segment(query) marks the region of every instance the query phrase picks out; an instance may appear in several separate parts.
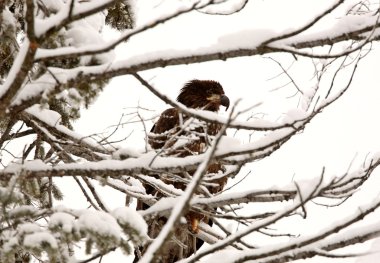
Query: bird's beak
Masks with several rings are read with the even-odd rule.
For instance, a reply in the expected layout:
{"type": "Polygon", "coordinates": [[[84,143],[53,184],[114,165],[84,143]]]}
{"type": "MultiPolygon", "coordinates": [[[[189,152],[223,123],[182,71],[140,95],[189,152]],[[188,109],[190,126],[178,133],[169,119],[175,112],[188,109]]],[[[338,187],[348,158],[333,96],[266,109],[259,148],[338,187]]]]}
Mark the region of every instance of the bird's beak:
{"type": "Polygon", "coordinates": [[[226,111],[228,110],[230,103],[230,101],[228,97],[224,95],[221,95],[220,97],[221,105],[226,107],[226,111]]]}

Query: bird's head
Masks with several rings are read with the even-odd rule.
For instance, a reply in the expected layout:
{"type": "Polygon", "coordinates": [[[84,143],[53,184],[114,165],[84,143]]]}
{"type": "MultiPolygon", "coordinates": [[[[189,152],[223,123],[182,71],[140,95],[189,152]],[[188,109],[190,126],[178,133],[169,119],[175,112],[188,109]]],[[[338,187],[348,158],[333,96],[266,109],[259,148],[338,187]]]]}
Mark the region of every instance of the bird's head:
{"type": "Polygon", "coordinates": [[[220,106],[220,105],[225,106],[227,110],[229,106],[229,98],[226,96],[222,87],[218,82],[210,80],[191,80],[185,84],[177,98],[177,101],[191,108],[200,108],[205,110],[214,111],[218,111],[220,106]]]}

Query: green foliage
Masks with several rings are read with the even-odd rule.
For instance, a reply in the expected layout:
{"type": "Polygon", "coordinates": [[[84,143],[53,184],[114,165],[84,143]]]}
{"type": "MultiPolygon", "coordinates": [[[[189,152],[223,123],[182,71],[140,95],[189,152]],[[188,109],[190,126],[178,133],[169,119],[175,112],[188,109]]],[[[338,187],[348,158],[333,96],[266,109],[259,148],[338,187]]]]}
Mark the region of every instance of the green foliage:
{"type": "Polygon", "coordinates": [[[70,120],[76,119],[80,117],[78,108],[71,107],[68,105],[66,100],[62,98],[58,99],[56,97],[52,97],[47,103],[49,107],[49,109],[58,112],[61,116],[61,124],[64,125],[69,128],[72,129],[72,124],[71,126],[70,120]]]}
{"type": "MultiPolygon", "coordinates": [[[[0,38],[2,39],[0,43],[0,77],[3,78],[6,76],[10,69],[13,63],[15,57],[16,51],[16,47],[14,39],[9,36],[5,34],[0,34],[0,38]]],[[[0,26],[3,31],[7,31],[9,29],[4,28],[4,26],[0,26]]]]}
{"type": "Polygon", "coordinates": [[[134,24],[134,15],[132,11],[132,9],[129,3],[130,2],[123,0],[125,1],[118,1],[115,5],[108,9],[108,13],[106,17],[106,23],[111,26],[111,27],[121,31],[122,30],[129,29],[133,28],[134,24]]]}
{"type": "Polygon", "coordinates": [[[2,118],[4,119],[0,119],[0,135],[5,131],[9,123],[10,119],[11,118],[2,118]]]}
{"type": "Polygon", "coordinates": [[[108,80],[99,80],[91,83],[83,82],[78,83],[76,87],[81,97],[84,102],[84,105],[87,109],[91,103],[95,100],[98,95],[103,89],[108,82],[108,80]]]}
{"type": "Polygon", "coordinates": [[[22,15],[23,9],[23,5],[18,1],[9,1],[8,4],[6,0],[6,3],[1,3],[4,5],[0,11],[0,69],[0,80],[6,76],[10,69],[17,54],[18,49],[17,36],[21,28],[22,15]]]}
{"type": "Polygon", "coordinates": [[[20,180],[20,190],[24,195],[26,205],[27,204],[33,204],[40,208],[45,208],[50,207],[49,198],[50,193],[54,199],[59,200],[63,200],[63,195],[59,188],[54,182],[50,182],[47,178],[38,179],[34,178],[29,180],[20,180]]]}
{"type": "Polygon", "coordinates": [[[23,202],[23,195],[18,191],[12,191],[11,188],[4,187],[0,187],[0,204],[2,208],[4,208],[12,204],[22,204],[23,202]]]}

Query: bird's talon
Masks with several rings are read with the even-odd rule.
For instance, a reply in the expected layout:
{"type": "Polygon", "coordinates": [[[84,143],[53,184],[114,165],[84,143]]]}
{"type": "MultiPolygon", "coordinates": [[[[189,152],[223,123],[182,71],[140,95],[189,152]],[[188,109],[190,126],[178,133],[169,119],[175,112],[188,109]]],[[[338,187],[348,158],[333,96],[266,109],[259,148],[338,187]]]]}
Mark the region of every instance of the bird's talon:
{"type": "Polygon", "coordinates": [[[191,229],[193,233],[198,234],[199,230],[199,219],[194,219],[196,218],[192,219],[191,224],[191,229]]]}

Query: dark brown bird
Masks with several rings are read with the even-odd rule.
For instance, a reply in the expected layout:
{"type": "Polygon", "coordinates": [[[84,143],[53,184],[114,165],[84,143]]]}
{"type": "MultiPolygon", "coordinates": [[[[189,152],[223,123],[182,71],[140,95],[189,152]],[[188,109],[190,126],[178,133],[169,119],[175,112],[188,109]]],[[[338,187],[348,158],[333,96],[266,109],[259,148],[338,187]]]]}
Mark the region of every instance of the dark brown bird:
{"type": "MultiPolygon", "coordinates": [[[[158,150],[161,155],[183,157],[204,153],[212,140],[213,136],[217,135],[221,128],[221,124],[208,123],[191,118],[181,113],[179,109],[175,108],[169,108],[163,112],[156,123],[152,127],[148,142],[153,149],[158,150]]],[[[171,240],[166,243],[164,248],[165,254],[161,255],[160,262],[170,263],[187,257],[194,253],[204,241],[195,239],[194,234],[198,233],[199,222],[202,221],[211,225],[211,220],[206,216],[194,211],[189,211],[185,216],[189,225],[179,225],[175,230],[171,240]]],[[[192,80],[185,84],[177,98],[177,101],[190,108],[199,109],[210,111],[217,112],[221,106],[229,107],[229,100],[222,87],[218,82],[210,80],[192,80]]],[[[186,180],[191,180],[191,176],[196,171],[182,172],[184,173],[174,174],[160,175],[160,179],[166,183],[183,190],[186,188],[186,180]]],[[[148,221],[149,228],[148,233],[151,238],[157,237],[167,220],[165,217],[155,217],[148,221]]],[[[207,190],[209,193],[214,194],[222,190],[228,179],[222,178],[208,181],[207,190]]],[[[210,163],[205,178],[224,171],[223,165],[218,162],[210,163]]],[[[145,185],[147,194],[150,194],[159,198],[166,196],[157,189],[149,185],[145,185]]],[[[138,210],[150,208],[138,200],[137,208],[138,210]]],[[[136,255],[143,254],[147,247],[143,247],[136,255]]],[[[201,194],[205,192],[199,190],[196,194],[201,194]]],[[[138,261],[137,255],[134,262],[138,261]]]]}

